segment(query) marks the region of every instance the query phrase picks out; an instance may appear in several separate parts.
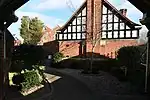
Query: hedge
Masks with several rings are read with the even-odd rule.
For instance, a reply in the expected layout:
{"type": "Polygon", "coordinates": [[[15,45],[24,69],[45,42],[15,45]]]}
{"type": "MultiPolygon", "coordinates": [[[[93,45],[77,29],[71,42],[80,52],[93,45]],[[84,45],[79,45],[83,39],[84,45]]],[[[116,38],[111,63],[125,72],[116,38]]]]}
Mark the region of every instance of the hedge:
{"type": "Polygon", "coordinates": [[[138,64],[140,63],[140,51],[138,47],[136,46],[126,46],[128,47],[123,47],[119,49],[117,58],[120,63],[130,69],[136,69],[138,64]]]}
{"type": "Polygon", "coordinates": [[[40,81],[39,76],[36,71],[29,71],[31,72],[27,72],[23,73],[23,75],[24,81],[20,84],[22,88],[22,91],[25,91],[31,88],[32,87],[37,86],[35,85],[40,85],[40,81]]]}

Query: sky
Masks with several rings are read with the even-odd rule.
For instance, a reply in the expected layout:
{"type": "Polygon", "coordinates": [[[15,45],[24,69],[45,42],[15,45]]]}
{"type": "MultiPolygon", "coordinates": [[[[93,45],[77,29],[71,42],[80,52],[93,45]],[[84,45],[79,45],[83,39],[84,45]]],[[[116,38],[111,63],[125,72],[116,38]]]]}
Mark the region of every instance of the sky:
{"type": "MultiPolygon", "coordinates": [[[[17,10],[15,13],[19,18],[18,22],[17,23],[13,23],[9,28],[9,29],[12,33],[13,34],[20,39],[21,39],[19,32],[19,29],[21,24],[21,20],[22,16],[38,17],[38,18],[44,22],[44,24],[51,28],[53,28],[58,25],[62,26],[71,16],[75,10],[81,6],[81,4],[86,0],[30,0],[30,1],[17,10]]],[[[118,9],[127,8],[127,17],[133,21],[139,24],[140,24],[139,19],[141,19],[143,15],[141,12],[130,3],[126,0],[108,0],[110,3],[118,9]]],[[[145,28],[144,29],[145,31],[145,28]]]]}

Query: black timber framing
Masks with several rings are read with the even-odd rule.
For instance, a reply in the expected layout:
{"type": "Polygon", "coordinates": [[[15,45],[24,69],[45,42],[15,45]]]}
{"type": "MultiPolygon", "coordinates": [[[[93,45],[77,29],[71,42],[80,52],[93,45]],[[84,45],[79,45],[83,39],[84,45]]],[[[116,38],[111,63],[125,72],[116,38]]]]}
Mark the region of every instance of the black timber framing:
{"type": "Polygon", "coordinates": [[[56,39],[60,41],[64,41],[79,40],[85,40],[86,36],[85,37],[86,33],[86,28],[87,24],[86,26],[87,17],[87,13],[86,2],[84,2],[82,6],[78,9],[70,19],[62,28],[58,30],[56,35],[56,39]],[[65,37],[67,34],[67,38],[65,37]],[[85,12],[82,11],[84,10],[85,12]],[[61,36],[63,37],[60,37],[61,36]]]}
{"type": "MultiPolygon", "coordinates": [[[[105,0],[103,0],[103,7],[104,5],[107,9],[107,13],[103,13],[102,11],[102,19],[103,21],[103,15],[107,16],[106,21],[106,22],[101,21],[103,22],[100,24],[106,26],[106,30],[103,29],[103,28],[100,30],[101,34],[101,39],[138,39],[139,37],[139,32],[140,28],[136,28],[135,26],[140,26],[140,25],[135,23],[130,20],[120,12],[113,6],[108,2],[105,0]],[[107,33],[105,38],[103,38],[103,32],[107,33]],[[115,23],[118,24],[118,29],[115,29],[115,23]],[[117,22],[113,19],[116,17],[118,18],[118,20],[117,22]],[[109,21],[109,17],[111,16],[112,17],[111,21],[109,21]],[[117,37],[113,36],[116,35],[113,33],[117,32],[117,37]],[[123,28],[119,25],[123,25],[124,28],[122,29],[123,28]],[[128,36],[125,34],[129,33],[129,35],[128,36]],[[110,30],[109,27],[112,26],[112,27],[110,30]],[[111,33],[112,35],[112,36],[110,35],[111,33]],[[136,36],[135,34],[136,31],[136,36]],[[132,35],[134,34],[135,36],[132,35]]],[[[82,19],[85,18],[87,23],[87,8],[86,11],[86,15],[83,15],[83,11],[85,7],[86,9],[86,3],[88,2],[85,2],[74,14],[68,22],[60,29],[58,31],[56,35],[56,39],[59,41],[63,41],[80,40],[86,40],[87,35],[86,31],[87,27],[86,23],[84,23],[82,19]],[[78,19],[80,18],[80,22],[78,19]],[[69,31],[69,27],[71,27],[70,29],[69,31]],[[75,21],[75,23],[72,22],[75,21]],[[85,30],[84,28],[85,25],[85,30]],[[78,30],[80,29],[81,31],[78,30]],[[79,15],[80,13],[80,16],[79,15]]]]}
{"type": "Polygon", "coordinates": [[[104,0],[103,3],[103,7],[107,8],[104,10],[106,10],[104,14],[102,11],[102,26],[107,26],[104,28],[102,28],[102,35],[101,33],[102,38],[100,38],[104,40],[109,39],[138,39],[139,37],[139,32],[140,28],[136,28],[135,26],[141,26],[137,24],[132,22],[133,21],[131,21],[125,16],[114,7],[108,2],[104,0]],[[133,36],[133,31],[136,32],[136,36],[133,36]],[[114,33],[115,31],[117,34],[117,35],[115,38],[114,33]],[[117,21],[115,21],[115,16],[117,17],[117,21]],[[104,21],[104,17],[106,17],[106,21],[104,21]],[[115,25],[119,26],[116,28],[118,29],[113,28],[116,27],[115,25]],[[128,36],[127,37],[127,32],[130,35],[128,36]],[[111,16],[112,19],[108,18],[111,16]],[[109,27],[110,25],[111,27],[111,28],[109,27]],[[120,26],[123,25],[122,27],[120,26]]]}

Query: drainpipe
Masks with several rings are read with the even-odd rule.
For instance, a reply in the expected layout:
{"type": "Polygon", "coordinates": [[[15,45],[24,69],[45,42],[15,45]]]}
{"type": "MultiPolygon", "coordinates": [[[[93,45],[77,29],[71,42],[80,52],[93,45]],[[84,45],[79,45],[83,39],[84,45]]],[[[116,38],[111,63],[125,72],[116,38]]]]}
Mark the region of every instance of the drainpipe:
{"type": "Polygon", "coordinates": [[[2,100],[4,100],[5,96],[5,92],[6,94],[5,89],[5,77],[6,71],[5,73],[6,65],[6,35],[7,33],[6,32],[7,28],[5,27],[5,23],[3,23],[3,32],[2,30],[3,34],[3,62],[2,60],[3,64],[1,67],[2,67],[2,73],[3,77],[2,75],[3,79],[2,83],[3,85],[2,92],[1,96],[2,94],[2,100]]]}
{"type": "Polygon", "coordinates": [[[148,39],[147,44],[147,57],[146,64],[145,77],[145,93],[149,92],[148,91],[148,77],[149,73],[150,61],[150,30],[147,34],[148,39]]]}
{"type": "Polygon", "coordinates": [[[146,26],[149,30],[147,34],[148,41],[147,42],[147,56],[146,60],[145,73],[145,93],[148,93],[149,89],[148,91],[148,84],[149,84],[148,80],[150,68],[150,13],[145,13],[144,15],[143,13],[143,17],[144,18],[140,19],[140,23],[146,26]]]}
{"type": "MultiPolygon", "coordinates": [[[[4,41],[4,62],[6,61],[6,30],[8,29],[5,26],[6,23],[4,23],[4,30],[3,30],[3,34],[4,34],[3,42],[4,41]]],[[[5,64],[5,63],[4,64],[5,64]]]]}

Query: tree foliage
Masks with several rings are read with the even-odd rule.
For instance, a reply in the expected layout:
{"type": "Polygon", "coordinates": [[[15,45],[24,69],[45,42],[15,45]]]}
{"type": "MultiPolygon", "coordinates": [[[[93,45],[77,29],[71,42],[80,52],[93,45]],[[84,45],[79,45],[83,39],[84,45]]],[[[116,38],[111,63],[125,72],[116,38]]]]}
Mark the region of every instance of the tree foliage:
{"type": "Polygon", "coordinates": [[[34,44],[35,45],[39,42],[42,35],[42,31],[44,26],[43,22],[36,17],[34,18],[29,18],[29,16],[23,16],[21,20],[21,24],[20,33],[21,37],[24,39],[24,43],[27,44],[34,44]]]}

